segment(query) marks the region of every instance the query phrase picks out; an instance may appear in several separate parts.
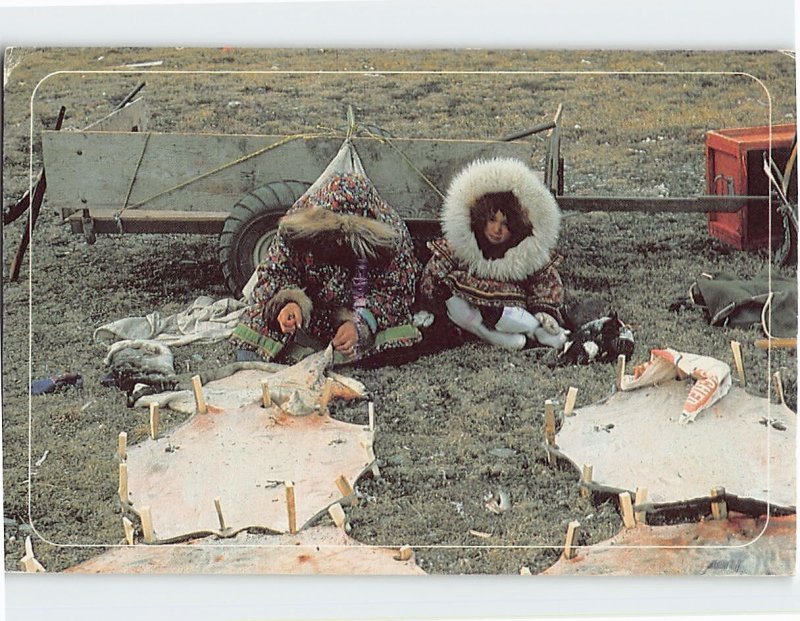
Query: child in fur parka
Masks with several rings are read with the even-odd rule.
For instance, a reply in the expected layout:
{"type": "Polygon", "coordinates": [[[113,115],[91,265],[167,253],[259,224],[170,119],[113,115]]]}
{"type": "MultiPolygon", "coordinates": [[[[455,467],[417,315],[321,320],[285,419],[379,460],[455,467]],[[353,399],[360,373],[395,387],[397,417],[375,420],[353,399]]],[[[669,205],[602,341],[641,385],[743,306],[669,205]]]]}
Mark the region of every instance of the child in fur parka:
{"type": "Polygon", "coordinates": [[[563,284],[556,268],[559,258],[554,253],[560,225],[560,210],[554,198],[534,172],[518,160],[507,158],[474,161],[453,178],[444,200],[440,223],[445,237],[428,243],[432,255],[423,271],[420,287],[421,298],[438,314],[445,312],[451,321],[461,328],[494,345],[513,350],[522,349],[528,344],[560,348],[566,341],[566,333],[562,327],[563,284]]]}
{"type": "Polygon", "coordinates": [[[311,190],[297,201],[282,218],[266,259],[258,268],[258,281],[254,290],[255,304],[246,318],[234,330],[232,341],[238,348],[253,351],[265,359],[286,359],[287,349],[317,348],[331,342],[341,362],[358,360],[383,350],[413,344],[422,338],[412,324],[411,311],[420,264],[413,254],[413,245],[407,227],[395,210],[381,198],[368,178],[358,173],[336,174],[315,190],[311,190]]]}

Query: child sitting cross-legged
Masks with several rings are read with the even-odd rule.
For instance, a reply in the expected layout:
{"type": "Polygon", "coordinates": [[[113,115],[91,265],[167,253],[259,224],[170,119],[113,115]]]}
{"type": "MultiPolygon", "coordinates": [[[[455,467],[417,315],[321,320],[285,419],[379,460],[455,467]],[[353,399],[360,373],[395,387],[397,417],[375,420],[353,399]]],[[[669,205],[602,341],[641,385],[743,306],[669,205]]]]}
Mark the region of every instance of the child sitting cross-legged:
{"type": "Polygon", "coordinates": [[[565,344],[568,335],[562,327],[563,284],[555,266],[560,258],[553,253],[558,236],[560,221],[560,210],[554,198],[532,170],[516,159],[497,158],[490,160],[478,160],[465,167],[452,181],[443,204],[441,223],[444,237],[427,244],[433,254],[424,269],[420,286],[421,300],[437,314],[445,312],[451,321],[462,329],[494,345],[517,351],[531,344],[559,348],[565,344]]]}

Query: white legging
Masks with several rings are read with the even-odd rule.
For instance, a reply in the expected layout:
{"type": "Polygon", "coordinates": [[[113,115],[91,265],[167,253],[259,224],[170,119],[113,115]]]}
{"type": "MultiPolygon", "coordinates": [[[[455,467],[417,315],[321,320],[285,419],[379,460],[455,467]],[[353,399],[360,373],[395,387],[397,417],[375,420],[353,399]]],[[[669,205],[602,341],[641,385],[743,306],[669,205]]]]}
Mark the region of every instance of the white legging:
{"type": "Polygon", "coordinates": [[[505,307],[500,318],[495,325],[495,331],[484,326],[480,311],[461,298],[453,296],[446,301],[449,318],[457,325],[491,343],[510,349],[521,349],[525,344],[527,338],[553,348],[561,348],[567,340],[567,333],[553,321],[555,328],[546,329],[539,320],[525,309],[520,307],[505,307]]]}
{"type": "Polygon", "coordinates": [[[522,349],[526,343],[526,337],[522,334],[512,334],[489,329],[484,325],[480,312],[460,297],[453,296],[445,301],[449,319],[463,329],[494,345],[514,350],[522,349]]]}

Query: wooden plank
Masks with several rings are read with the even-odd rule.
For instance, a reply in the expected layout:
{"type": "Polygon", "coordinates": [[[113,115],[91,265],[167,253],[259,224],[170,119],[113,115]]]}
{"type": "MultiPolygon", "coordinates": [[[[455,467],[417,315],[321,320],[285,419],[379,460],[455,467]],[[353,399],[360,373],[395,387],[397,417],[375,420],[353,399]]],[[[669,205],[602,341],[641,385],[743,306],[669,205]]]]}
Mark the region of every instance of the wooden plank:
{"type": "Polygon", "coordinates": [[[651,213],[678,212],[690,213],[699,212],[736,212],[745,206],[760,203],[766,204],[768,198],[764,196],[707,196],[670,198],[664,197],[620,197],[598,196],[556,196],[559,206],[563,210],[587,212],[596,211],[647,212],[651,213]]]}
{"type": "MultiPolygon", "coordinates": [[[[120,209],[126,204],[154,210],[229,211],[239,197],[269,182],[285,179],[313,182],[337,153],[342,139],[338,137],[308,137],[285,142],[286,136],[171,134],[117,132],[46,132],[42,133],[44,159],[52,189],[48,201],[62,212],[62,218],[84,208],[120,209]]],[[[443,193],[454,174],[472,160],[502,155],[530,161],[532,147],[529,143],[493,141],[394,139],[389,144],[370,138],[355,138],[354,143],[367,171],[383,197],[405,217],[437,217],[442,199],[425,178],[443,193]]]]}
{"type": "Polygon", "coordinates": [[[147,128],[147,121],[148,117],[147,108],[144,98],[140,97],[131,102],[123,108],[117,109],[113,111],[105,117],[87,126],[83,131],[126,132],[136,131],[141,132],[145,132],[147,128]]]}
{"type": "MultiPolygon", "coordinates": [[[[89,216],[94,220],[94,229],[96,233],[174,233],[218,235],[222,230],[229,212],[197,212],[170,210],[159,211],[149,210],[132,210],[90,209],[89,216]]],[[[81,213],[68,215],[67,219],[73,233],[81,233],[83,229],[82,217],[81,213]]]]}

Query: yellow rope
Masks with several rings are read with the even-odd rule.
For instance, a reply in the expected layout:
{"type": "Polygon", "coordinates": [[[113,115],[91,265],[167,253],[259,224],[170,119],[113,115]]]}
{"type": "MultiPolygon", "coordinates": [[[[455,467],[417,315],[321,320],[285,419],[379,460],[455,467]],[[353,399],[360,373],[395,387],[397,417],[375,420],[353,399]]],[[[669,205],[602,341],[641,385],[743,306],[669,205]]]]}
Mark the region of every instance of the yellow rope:
{"type": "MultiPolygon", "coordinates": [[[[133,205],[127,205],[135,181],[142,162],[151,133],[147,133],[144,145],[122,208],[117,215],[117,219],[127,209],[136,209],[160,197],[166,196],[176,191],[184,188],[200,180],[260,155],[294,140],[322,137],[324,134],[299,134],[288,136],[274,143],[206,172],[157,193],[133,205]]],[[[390,146],[400,155],[410,168],[416,172],[431,188],[443,200],[444,194],[406,155],[391,139],[372,132],[368,127],[359,126],[368,136],[390,146]]],[[[329,128],[319,127],[329,136],[337,133],[329,128]]],[[[352,134],[355,127],[351,125],[348,129],[348,134],[352,134]]]]}
{"type": "Polygon", "coordinates": [[[145,134],[145,138],[140,155],[137,162],[136,167],[130,182],[123,205],[123,210],[127,208],[134,184],[137,178],[151,134],[149,132],[145,134]]]}
{"type": "Polygon", "coordinates": [[[226,169],[258,156],[264,153],[297,139],[307,139],[317,137],[316,135],[312,135],[296,134],[298,135],[287,136],[281,140],[213,169],[200,174],[188,180],[157,193],[131,206],[125,207],[119,212],[120,214],[126,209],[136,209],[157,198],[165,196],[194,183],[202,179],[226,169]]]}
{"type": "Polygon", "coordinates": [[[410,168],[416,172],[439,196],[442,200],[446,197],[438,188],[419,168],[414,165],[404,152],[401,151],[389,138],[376,134],[366,127],[361,127],[368,135],[384,144],[388,144],[392,148],[403,158],[410,168]]]}

